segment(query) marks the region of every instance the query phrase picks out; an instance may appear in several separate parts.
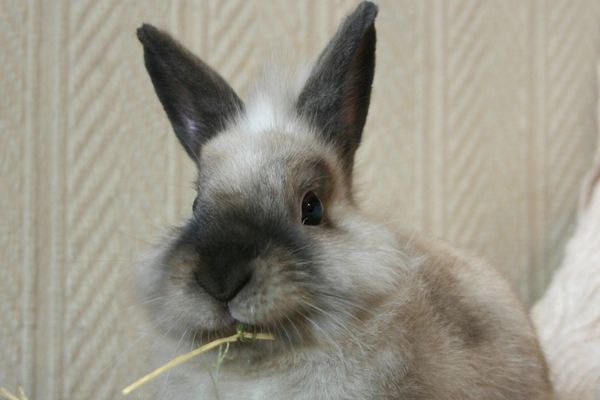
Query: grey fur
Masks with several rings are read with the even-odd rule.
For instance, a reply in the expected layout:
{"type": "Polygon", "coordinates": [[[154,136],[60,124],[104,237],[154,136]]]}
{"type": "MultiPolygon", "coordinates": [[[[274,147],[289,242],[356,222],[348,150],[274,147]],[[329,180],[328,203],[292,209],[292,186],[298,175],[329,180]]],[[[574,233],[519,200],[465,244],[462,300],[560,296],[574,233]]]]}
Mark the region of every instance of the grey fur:
{"type": "Polygon", "coordinates": [[[158,398],[174,400],[199,399],[327,399],[552,400],[545,362],[528,316],[505,281],[488,265],[438,242],[403,233],[367,217],[352,201],[351,179],[353,154],[359,144],[367,111],[374,63],[374,19],[378,8],[366,1],[347,19],[319,59],[303,90],[290,97],[290,103],[272,107],[267,92],[243,109],[224,82],[163,34],[145,27],[141,35],[151,61],[149,70],[170,118],[177,128],[180,110],[194,114],[207,130],[200,137],[175,131],[199,166],[198,194],[194,215],[160,244],[140,265],[137,284],[153,325],[152,333],[160,342],[156,350],[168,359],[182,350],[181,342],[191,347],[234,332],[236,320],[277,337],[273,342],[235,343],[221,366],[217,388],[211,378],[214,352],[200,356],[162,378],[158,398]],[[175,67],[162,65],[164,60],[173,60],[172,50],[194,71],[200,65],[202,85],[192,79],[193,92],[180,86],[186,82],[163,75],[175,67]],[[208,83],[216,93],[225,93],[226,103],[214,105],[225,114],[206,120],[204,99],[196,112],[188,109],[208,83]],[[325,211],[321,225],[302,225],[301,200],[308,190],[319,196],[325,211]],[[159,56],[152,46],[163,39],[168,57],[159,56]],[[155,67],[159,69],[160,80],[157,86],[155,67]]]}
{"type": "Polygon", "coordinates": [[[376,36],[374,24],[378,9],[374,3],[362,2],[340,27],[334,37],[321,54],[298,99],[297,107],[300,114],[316,126],[326,139],[337,146],[348,172],[351,172],[354,154],[360,143],[363,129],[367,116],[375,65],[375,50],[376,36]]]}
{"type": "Polygon", "coordinates": [[[201,145],[226,127],[227,123],[243,110],[244,105],[235,92],[221,76],[201,60],[188,51],[169,35],[148,24],[144,24],[136,33],[144,48],[145,65],[154,85],[155,90],[181,143],[190,157],[196,161],[199,155],[201,145]]]}

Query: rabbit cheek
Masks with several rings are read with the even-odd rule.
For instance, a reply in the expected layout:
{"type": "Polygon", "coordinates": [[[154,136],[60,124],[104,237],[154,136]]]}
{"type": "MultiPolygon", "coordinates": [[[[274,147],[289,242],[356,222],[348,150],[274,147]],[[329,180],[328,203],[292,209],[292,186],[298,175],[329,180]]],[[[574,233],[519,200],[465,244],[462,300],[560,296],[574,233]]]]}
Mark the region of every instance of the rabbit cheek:
{"type": "Polygon", "coordinates": [[[224,306],[218,303],[208,294],[198,287],[193,273],[200,261],[198,255],[194,249],[194,242],[187,226],[179,230],[179,235],[161,248],[153,258],[145,262],[143,274],[145,278],[143,286],[140,291],[143,295],[145,303],[153,318],[163,331],[177,338],[181,337],[182,332],[214,330],[223,328],[224,326],[232,323],[231,317],[224,306]]]}

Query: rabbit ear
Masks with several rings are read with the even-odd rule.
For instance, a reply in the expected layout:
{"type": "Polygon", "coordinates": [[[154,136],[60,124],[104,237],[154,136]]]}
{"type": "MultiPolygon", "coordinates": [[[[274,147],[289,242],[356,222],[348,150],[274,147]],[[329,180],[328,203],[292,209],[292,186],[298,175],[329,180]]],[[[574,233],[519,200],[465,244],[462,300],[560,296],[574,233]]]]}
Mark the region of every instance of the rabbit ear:
{"type": "Polygon", "coordinates": [[[227,122],[235,117],[244,107],[243,103],[234,91],[220,75],[167,34],[148,24],[145,24],[137,30],[137,36],[144,48],[145,65],[153,83],[156,92],[164,108],[177,136],[192,160],[198,160],[201,145],[224,128],[227,122]]]}
{"type": "Polygon", "coordinates": [[[300,115],[309,119],[323,134],[326,140],[336,145],[347,167],[351,169],[355,152],[359,145],[368,110],[375,65],[375,53],[376,37],[374,22],[377,12],[377,6],[370,2],[363,2],[357,8],[344,22],[318,59],[297,101],[297,109],[300,115]]]}

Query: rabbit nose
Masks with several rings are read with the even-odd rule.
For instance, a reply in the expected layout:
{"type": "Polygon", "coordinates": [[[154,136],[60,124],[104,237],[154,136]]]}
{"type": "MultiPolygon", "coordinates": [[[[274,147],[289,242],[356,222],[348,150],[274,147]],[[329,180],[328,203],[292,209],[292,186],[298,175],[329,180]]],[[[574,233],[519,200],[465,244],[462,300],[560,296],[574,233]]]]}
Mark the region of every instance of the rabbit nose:
{"type": "Polygon", "coordinates": [[[252,275],[250,268],[246,266],[235,265],[237,266],[227,266],[208,268],[203,268],[196,273],[196,279],[198,283],[207,293],[220,302],[226,303],[233,299],[251,279],[252,275]]]}

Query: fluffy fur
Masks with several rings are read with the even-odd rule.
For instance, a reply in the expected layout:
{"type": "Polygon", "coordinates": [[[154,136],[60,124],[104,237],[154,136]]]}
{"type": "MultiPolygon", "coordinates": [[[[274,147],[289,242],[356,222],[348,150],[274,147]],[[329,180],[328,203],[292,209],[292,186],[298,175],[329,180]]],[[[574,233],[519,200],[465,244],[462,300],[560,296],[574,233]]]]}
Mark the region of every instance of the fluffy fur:
{"type": "Polygon", "coordinates": [[[481,261],[463,255],[445,245],[399,233],[363,215],[352,198],[352,164],[367,114],[374,66],[376,6],[365,1],[346,20],[302,84],[274,81],[244,104],[220,76],[167,35],[146,24],[137,33],[144,47],[146,64],[159,97],[181,143],[198,165],[198,195],[191,218],[162,242],[140,266],[138,287],[161,342],[158,351],[168,358],[179,350],[233,333],[236,321],[278,337],[274,342],[234,343],[220,369],[218,383],[212,380],[214,353],[201,356],[172,372],[160,382],[159,399],[319,399],[551,399],[545,363],[527,315],[503,279],[481,261]],[[309,190],[317,194],[326,210],[321,225],[302,225],[301,206],[303,197],[309,190]]]}

